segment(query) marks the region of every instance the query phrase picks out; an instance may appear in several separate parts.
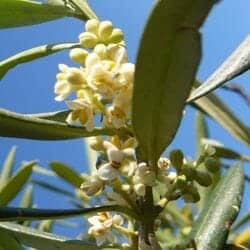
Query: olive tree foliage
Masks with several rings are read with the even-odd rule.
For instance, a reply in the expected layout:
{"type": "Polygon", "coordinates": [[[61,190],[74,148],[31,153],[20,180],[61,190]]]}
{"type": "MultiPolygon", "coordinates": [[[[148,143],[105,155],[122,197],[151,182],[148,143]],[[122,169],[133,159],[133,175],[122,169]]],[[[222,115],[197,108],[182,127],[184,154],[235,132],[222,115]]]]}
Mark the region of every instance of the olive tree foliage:
{"type": "Polygon", "coordinates": [[[233,249],[248,249],[250,242],[250,230],[242,231],[238,230],[249,221],[250,215],[246,214],[236,220],[241,205],[246,177],[240,163],[250,161],[249,157],[233,150],[210,138],[205,116],[209,117],[219,124],[237,140],[246,145],[250,145],[250,130],[213,91],[237,76],[246,72],[250,66],[250,37],[246,38],[225,62],[202,84],[196,77],[201,58],[202,40],[200,29],[218,0],[156,0],[146,22],[139,46],[135,65],[127,61],[127,53],[122,31],[109,21],[100,20],[86,0],[54,0],[42,1],[20,0],[0,0],[0,29],[29,25],[33,25],[66,17],[76,18],[85,23],[85,31],[79,35],[79,40],[74,43],[62,43],[42,45],[22,52],[0,61],[0,80],[19,64],[27,63],[63,50],[70,50],[70,59],[80,66],[78,68],[60,64],[55,87],[55,101],[66,101],[69,109],[36,114],[22,114],[0,108],[0,136],[53,141],[85,137],[90,173],[79,173],[62,162],[51,162],[49,171],[37,166],[37,161],[24,162],[17,172],[12,174],[13,163],[17,148],[12,148],[2,166],[0,177],[0,249],[60,249],[64,250],[71,249],[196,249],[200,250],[233,249]],[[162,157],[163,153],[174,139],[183,116],[186,105],[191,105],[196,110],[196,124],[195,128],[197,151],[194,160],[186,157],[181,149],[171,150],[168,157],[162,157]],[[75,204],[75,209],[41,209],[33,207],[34,184],[68,198],[75,204]],[[90,226],[77,233],[86,232],[81,239],[71,239],[53,234],[53,224],[58,223],[67,228],[67,221],[61,220],[76,216],[88,220],[90,226]],[[65,188],[32,179],[33,171],[41,174],[64,180],[76,190],[74,194],[65,188]],[[13,200],[22,188],[26,189],[19,207],[12,207],[8,204],[13,200]],[[225,164],[225,158],[234,162],[231,167],[225,164]],[[96,127],[96,116],[101,117],[100,125],[96,127]],[[180,207],[180,199],[184,202],[180,207]]]}

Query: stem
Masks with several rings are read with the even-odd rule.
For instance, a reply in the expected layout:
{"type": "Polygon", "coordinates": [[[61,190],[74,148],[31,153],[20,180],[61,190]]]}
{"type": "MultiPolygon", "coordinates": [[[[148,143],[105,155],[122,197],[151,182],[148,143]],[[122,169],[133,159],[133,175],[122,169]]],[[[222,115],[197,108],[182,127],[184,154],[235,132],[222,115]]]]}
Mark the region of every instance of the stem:
{"type": "MultiPolygon", "coordinates": [[[[155,236],[154,229],[154,225],[155,219],[158,215],[158,211],[154,205],[153,198],[152,187],[148,186],[146,188],[146,193],[145,197],[144,197],[139,200],[141,212],[140,214],[139,229],[139,250],[141,245],[145,243],[149,245],[150,246],[151,245],[150,238],[155,236]]],[[[152,249],[154,249],[152,245],[152,249]]]]}

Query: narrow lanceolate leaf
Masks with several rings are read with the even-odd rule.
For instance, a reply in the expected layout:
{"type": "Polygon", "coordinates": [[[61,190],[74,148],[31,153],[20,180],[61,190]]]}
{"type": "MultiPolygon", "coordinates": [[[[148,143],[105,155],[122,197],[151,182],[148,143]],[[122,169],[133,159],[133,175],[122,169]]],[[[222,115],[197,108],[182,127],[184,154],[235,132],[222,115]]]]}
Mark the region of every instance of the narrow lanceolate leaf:
{"type": "Polygon", "coordinates": [[[21,221],[28,220],[35,220],[54,219],[58,219],[72,217],[76,216],[85,215],[92,213],[108,211],[115,211],[123,213],[130,215],[134,218],[138,217],[137,216],[133,211],[127,208],[121,206],[115,205],[113,206],[104,206],[87,208],[73,209],[42,209],[26,208],[4,207],[0,207],[0,221],[12,221],[23,220],[21,221]]]}
{"type": "Polygon", "coordinates": [[[28,208],[32,207],[33,203],[33,188],[30,184],[26,189],[23,196],[21,201],[20,203],[20,207],[27,208],[28,208]]]}
{"type": "Polygon", "coordinates": [[[7,205],[10,201],[16,197],[16,196],[21,190],[25,184],[28,180],[32,172],[32,170],[33,166],[37,163],[34,161],[30,162],[28,162],[23,164],[21,168],[16,173],[16,174],[11,177],[5,185],[1,188],[0,193],[0,205],[2,206],[7,205]]]}
{"type": "Polygon", "coordinates": [[[208,128],[206,123],[204,115],[199,111],[197,111],[196,115],[195,124],[196,142],[196,149],[197,153],[196,154],[198,157],[202,152],[203,148],[204,144],[203,146],[202,142],[204,138],[208,138],[209,136],[208,128]]]}
{"type": "Polygon", "coordinates": [[[153,162],[155,162],[166,147],[172,140],[177,130],[181,120],[186,99],[189,95],[200,60],[201,51],[200,36],[198,29],[203,22],[207,14],[213,5],[214,1],[190,0],[185,1],[181,0],[162,0],[157,2],[150,16],[144,31],[141,42],[137,58],[133,100],[133,110],[132,120],[136,135],[142,150],[142,157],[153,162]]]}
{"type": "Polygon", "coordinates": [[[9,179],[11,174],[15,157],[16,153],[16,148],[17,147],[13,146],[7,156],[2,166],[0,176],[0,189],[4,186],[9,179]]]}
{"type": "Polygon", "coordinates": [[[75,6],[75,9],[82,13],[86,18],[91,18],[98,19],[98,18],[94,12],[90,7],[87,0],[69,0],[69,2],[74,8],[75,6]]]}
{"type": "Polygon", "coordinates": [[[63,163],[54,161],[55,162],[51,162],[50,165],[51,169],[60,177],[76,188],[79,188],[80,186],[85,180],[80,174],[75,171],[70,167],[63,163]]]}
{"type": "Polygon", "coordinates": [[[75,43],[59,43],[57,44],[50,44],[44,45],[27,50],[21,52],[4,60],[0,61],[0,78],[1,80],[4,76],[9,70],[22,63],[24,63],[43,57],[47,56],[66,49],[70,49],[74,48],[79,47],[79,44],[75,43]]]}
{"type": "MultiPolygon", "coordinates": [[[[93,136],[102,135],[125,134],[130,132],[126,129],[121,129],[117,130],[106,128],[97,128],[90,132],[82,127],[70,126],[64,122],[60,122],[54,121],[52,117],[46,117],[46,119],[37,118],[36,115],[26,115],[12,112],[4,109],[0,109],[0,136],[5,137],[13,137],[30,139],[45,140],[62,140],[93,136]]],[[[38,115],[41,116],[41,114],[38,115]]]]}
{"type": "Polygon", "coordinates": [[[49,233],[42,232],[39,230],[28,227],[22,226],[14,223],[2,222],[0,225],[0,230],[13,236],[20,242],[28,246],[35,248],[39,250],[59,250],[57,249],[64,250],[102,250],[120,249],[113,247],[98,247],[87,242],[56,235],[49,233]]]}
{"type": "Polygon", "coordinates": [[[209,199],[207,207],[203,209],[203,210],[199,217],[195,223],[192,230],[190,234],[190,239],[194,239],[196,244],[197,250],[221,250],[226,242],[228,234],[230,227],[237,215],[239,211],[241,203],[243,193],[244,179],[243,168],[239,165],[235,165],[230,168],[227,173],[225,177],[221,179],[215,190],[212,193],[209,199]]]}
{"type": "Polygon", "coordinates": [[[41,23],[65,17],[67,16],[72,17],[76,17],[84,20],[88,19],[87,16],[82,15],[82,14],[64,6],[59,6],[44,4],[40,2],[28,0],[0,0],[0,28],[9,28],[28,25],[32,25],[41,23]]]}
{"type": "Polygon", "coordinates": [[[202,96],[203,96],[224,84],[225,83],[230,80],[250,69],[250,36],[248,36],[232,54],[205,82],[194,91],[192,93],[188,100],[190,102],[195,100],[202,96]]]}
{"type": "Polygon", "coordinates": [[[218,123],[224,128],[234,137],[238,140],[246,144],[246,145],[250,145],[250,129],[242,123],[230,109],[222,100],[212,93],[209,93],[208,95],[194,101],[193,103],[197,108],[201,110],[209,116],[218,123]]]}
{"type": "Polygon", "coordinates": [[[0,229],[0,248],[1,250],[5,250],[9,249],[12,250],[21,250],[23,249],[21,245],[15,237],[10,234],[10,233],[0,229]]]}

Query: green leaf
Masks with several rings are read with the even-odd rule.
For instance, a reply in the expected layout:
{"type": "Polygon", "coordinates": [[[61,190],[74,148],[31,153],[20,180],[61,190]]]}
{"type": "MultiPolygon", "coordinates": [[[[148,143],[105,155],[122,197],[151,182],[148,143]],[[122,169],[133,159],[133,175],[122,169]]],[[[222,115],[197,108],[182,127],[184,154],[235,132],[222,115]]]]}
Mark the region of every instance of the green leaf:
{"type": "Polygon", "coordinates": [[[87,0],[69,0],[69,3],[71,3],[71,5],[81,12],[83,15],[84,16],[91,18],[98,19],[98,18],[94,12],[90,7],[87,0]]]}
{"type": "Polygon", "coordinates": [[[32,207],[33,203],[33,188],[30,184],[26,189],[23,196],[21,201],[20,203],[20,207],[27,208],[28,208],[32,207]]]}
{"type": "MultiPolygon", "coordinates": [[[[203,97],[196,100],[192,103],[195,107],[202,111],[209,116],[218,123],[230,133],[230,135],[234,137],[247,145],[250,145],[250,132],[249,128],[242,123],[230,109],[221,99],[214,94],[213,93],[209,93],[208,95],[203,97]]],[[[197,80],[196,83],[198,83],[197,80]]]]}
{"type": "Polygon", "coordinates": [[[82,241],[68,238],[61,236],[54,235],[50,233],[46,233],[39,230],[15,224],[14,223],[2,222],[0,226],[1,231],[8,233],[15,237],[19,241],[28,246],[33,247],[40,250],[59,250],[57,249],[64,250],[99,250],[103,250],[120,249],[115,247],[98,247],[87,242],[82,241]]]}
{"type": "Polygon", "coordinates": [[[16,152],[16,148],[17,147],[13,146],[7,156],[4,163],[3,164],[1,171],[0,178],[0,189],[4,186],[9,179],[12,171],[15,158],[16,152]]]}
{"type": "Polygon", "coordinates": [[[196,116],[195,124],[196,142],[196,148],[197,154],[196,152],[197,157],[202,153],[203,147],[202,140],[209,137],[209,133],[207,125],[203,114],[199,111],[197,111],[196,116]]]}
{"type": "MultiPolygon", "coordinates": [[[[0,136],[5,137],[12,137],[32,139],[43,140],[59,140],[79,138],[92,136],[103,135],[125,134],[130,133],[127,129],[120,129],[118,130],[106,128],[96,128],[90,132],[82,127],[71,126],[64,122],[60,122],[54,121],[52,117],[44,119],[38,118],[34,115],[24,114],[15,113],[4,109],[0,109],[0,136]]],[[[58,112],[55,113],[58,115],[58,112]]],[[[41,114],[38,115],[41,116],[41,114]]]]}
{"type": "Polygon", "coordinates": [[[21,250],[23,249],[19,242],[8,232],[4,231],[0,229],[0,249],[3,250],[8,250],[6,249],[13,250],[21,250]]]}
{"type": "Polygon", "coordinates": [[[191,95],[188,100],[190,102],[195,100],[205,95],[223,85],[223,84],[250,69],[250,36],[248,36],[232,54],[203,84],[193,91],[191,95]]]}
{"type": "Polygon", "coordinates": [[[8,181],[1,189],[0,192],[0,205],[3,206],[8,204],[11,200],[15,198],[15,197],[19,192],[28,180],[32,172],[32,170],[33,166],[37,163],[34,161],[30,162],[28,162],[24,163],[21,167],[8,181]]]}
{"type": "Polygon", "coordinates": [[[59,43],[55,44],[50,44],[44,45],[27,50],[21,52],[4,60],[0,61],[0,79],[2,79],[7,72],[11,69],[20,64],[23,63],[29,62],[36,59],[47,56],[66,49],[70,49],[74,48],[79,47],[79,44],[75,43],[59,43]]]}
{"type": "Polygon", "coordinates": [[[73,186],[73,187],[77,188],[81,187],[80,186],[86,179],[83,177],[73,169],[65,164],[57,161],[54,161],[50,163],[50,165],[51,169],[60,177],[73,186]]]}
{"type": "Polygon", "coordinates": [[[137,58],[134,89],[132,115],[132,121],[136,135],[142,150],[142,157],[155,163],[160,155],[173,139],[181,121],[186,99],[189,95],[200,60],[201,52],[200,35],[198,30],[213,5],[214,1],[190,0],[185,1],[181,0],[162,0],[157,2],[149,18],[143,34],[137,58]]]}
{"type": "Polygon", "coordinates": [[[226,242],[228,234],[231,224],[236,217],[239,211],[243,194],[244,180],[243,168],[239,165],[231,166],[226,175],[219,183],[216,188],[210,196],[208,203],[207,202],[208,206],[204,209],[195,223],[191,232],[189,238],[195,240],[197,248],[197,250],[221,250],[226,242]]]}
{"type": "Polygon", "coordinates": [[[231,149],[226,147],[222,144],[215,140],[211,139],[203,138],[201,141],[202,145],[208,145],[212,146],[215,150],[216,151],[214,155],[215,156],[220,158],[224,158],[228,159],[245,161],[248,162],[250,161],[250,157],[245,155],[241,155],[241,154],[231,149]]]}
{"type": "Polygon", "coordinates": [[[5,207],[0,207],[0,221],[14,221],[23,220],[21,221],[30,220],[59,219],[77,216],[86,215],[92,213],[108,211],[115,211],[123,213],[129,215],[133,218],[138,218],[136,214],[131,210],[125,207],[115,205],[111,206],[103,206],[86,208],[74,209],[43,209],[27,208],[5,207]]]}
{"type": "Polygon", "coordinates": [[[85,16],[71,9],[64,6],[60,6],[45,4],[36,1],[26,0],[0,0],[0,17],[1,15],[0,24],[0,28],[9,28],[28,25],[32,25],[41,23],[65,17],[74,17],[86,20],[91,17],[86,15],[85,16]]]}

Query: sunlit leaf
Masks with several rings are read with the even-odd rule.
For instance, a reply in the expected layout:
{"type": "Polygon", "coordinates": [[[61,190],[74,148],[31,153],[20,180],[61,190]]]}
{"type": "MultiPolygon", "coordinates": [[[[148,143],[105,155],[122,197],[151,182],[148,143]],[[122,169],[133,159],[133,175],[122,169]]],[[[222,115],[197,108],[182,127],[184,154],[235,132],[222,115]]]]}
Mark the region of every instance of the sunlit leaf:
{"type": "Polygon", "coordinates": [[[79,44],[75,43],[58,43],[56,44],[50,44],[44,45],[27,50],[21,52],[4,60],[0,61],[0,79],[2,79],[7,72],[11,69],[20,64],[23,63],[29,62],[36,59],[50,55],[63,50],[68,49],[79,47],[79,44]]]}
{"type": "Polygon", "coordinates": [[[27,208],[28,208],[32,207],[33,203],[33,188],[30,184],[26,189],[23,195],[22,199],[20,203],[20,207],[27,208]]]}
{"type": "Polygon", "coordinates": [[[9,179],[13,168],[13,165],[16,153],[16,146],[12,147],[5,160],[3,164],[1,169],[0,180],[0,189],[4,186],[9,179]]]}
{"type": "Polygon", "coordinates": [[[0,192],[0,205],[6,205],[13,199],[14,199],[19,192],[23,187],[28,180],[32,172],[32,170],[33,166],[37,163],[34,161],[30,162],[28,162],[23,164],[21,168],[15,173],[1,189],[0,192]]]}
{"type": "Polygon", "coordinates": [[[82,127],[70,126],[64,122],[60,122],[54,121],[52,117],[46,117],[46,119],[37,118],[36,115],[21,114],[12,112],[4,109],[0,109],[0,136],[5,137],[12,137],[32,139],[43,140],[58,140],[71,139],[85,137],[101,135],[108,135],[119,134],[121,135],[130,132],[126,129],[121,129],[117,130],[106,128],[96,128],[90,132],[82,127]]]}
{"type": "Polygon", "coordinates": [[[85,178],[83,177],[73,169],[65,164],[60,162],[52,161],[50,164],[51,169],[60,177],[76,188],[79,188],[81,184],[85,181],[85,178]]]}
{"type": "Polygon", "coordinates": [[[230,135],[234,137],[240,141],[248,145],[250,145],[250,131],[248,127],[243,124],[223,101],[218,97],[212,93],[207,94],[209,95],[203,97],[196,100],[191,104],[193,104],[199,109],[209,116],[218,123],[225,129],[230,133],[230,135]]]}
{"type": "Polygon", "coordinates": [[[149,18],[142,37],[137,58],[133,99],[132,120],[136,135],[142,150],[142,157],[155,163],[157,159],[174,137],[181,121],[186,99],[189,95],[200,60],[201,49],[199,29],[215,1],[169,0],[157,1],[149,18]]]}
{"type": "Polygon", "coordinates": [[[232,79],[250,69],[250,36],[248,36],[232,54],[203,84],[193,91],[191,95],[188,100],[190,102],[195,100],[202,96],[203,96],[219,87],[228,81],[232,79]]]}
{"type": "Polygon", "coordinates": [[[98,19],[98,18],[94,12],[90,7],[87,0],[70,0],[70,2],[73,6],[74,7],[80,11],[83,15],[88,17],[91,18],[98,19]]]}
{"type": "Polygon", "coordinates": [[[50,233],[46,233],[39,230],[15,224],[14,223],[2,222],[0,225],[1,232],[2,231],[10,234],[22,243],[28,246],[33,247],[39,250],[59,250],[57,249],[64,250],[102,250],[120,249],[115,247],[98,247],[89,243],[82,241],[74,239],[67,238],[62,236],[54,235],[50,233]]]}
{"type": "Polygon", "coordinates": [[[84,16],[80,13],[76,12],[71,9],[64,6],[60,6],[44,4],[36,1],[26,0],[0,0],[0,28],[8,28],[21,26],[38,24],[44,22],[50,21],[55,19],[62,18],[67,16],[72,17],[76,17],[81,19],[86,20],[91,17],[84,16]]]}
{"type": "Polygon", "coordinates": [[[230,168],[225,176],[221,180],[215,189],[210,196],[207,206],[203,210],[194,225],[190,234],[190,239],[194,239],[196,244],[197,250],[221,250],[226,242],[228,234],[230,227],[237,215],[239,211],[241,203],[243,193],[244,179],[243,168],[239,165],[235,165],[230,168]]]}

